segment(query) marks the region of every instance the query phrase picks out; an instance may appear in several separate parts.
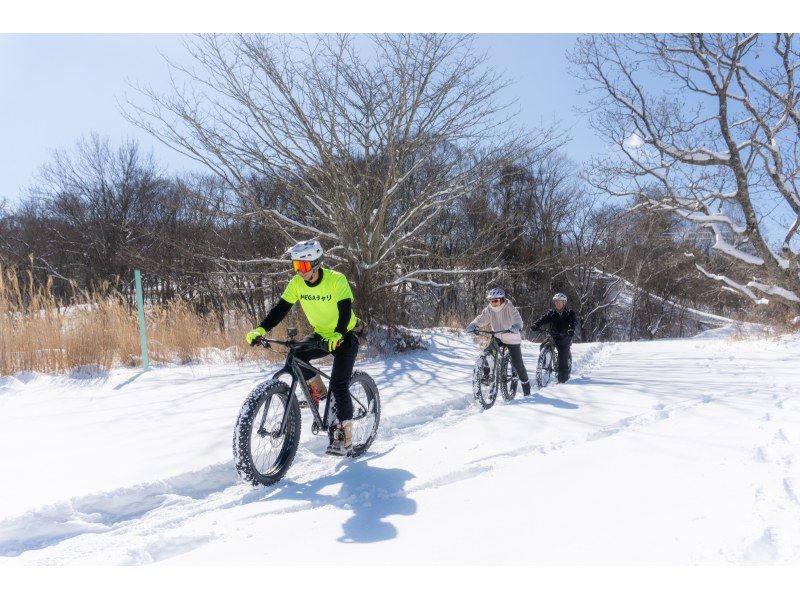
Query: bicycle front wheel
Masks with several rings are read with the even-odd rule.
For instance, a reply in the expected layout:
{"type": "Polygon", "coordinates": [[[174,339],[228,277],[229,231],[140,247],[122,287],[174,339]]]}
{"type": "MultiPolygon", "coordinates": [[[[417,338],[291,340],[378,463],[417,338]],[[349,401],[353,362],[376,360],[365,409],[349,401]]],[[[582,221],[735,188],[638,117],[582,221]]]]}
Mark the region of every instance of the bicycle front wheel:
{"type": "Polygon", "coordinates": [[[494,406],[498,390],[495,379],[495,375],[496,357],[490,353],[481,353],[475,363],[473,374],[473,398],[484,411],[494,406]]]}
{"type": "Polygon", "coordinates": [[[517,391],[519,377],[517,372],[513,365],[510,354],[506,353],[503,358],[501,368],[501,387],[504,400],[507,401],[513,400],[517,391]]]}
{"type": "Polygon", "coordinates": [[[545,348],[540,351],[539,359],[537,363],[536,378],[537,387],[542,388],[548,385],[552,379],[553,369],[553,352],[550,348],[545,348]]]}
{"type": "Polygon", "coordinates": [[[289,398],[290,389],[283,381],[271,380],[262,384],[252,391],[242,406],[235,427],[233,441],[233,453],[235,466],[241,479],[254,485],[272,485],[283,477],[294,459],[299,443],[301,428],[301,416],[298,402],[289,398]],[[287,425],[284,433],[280,431],[282,421],[287,410],[289,411],[287,425]]]}
{"type": "Polygon", "coordinates": [[[381,409],[378,388],[374,381],[365,371],[355,371],[350,378],[349,392],[353,401],[353,436],[350,456],[354,457],[362,454],[369,448],[376,436],[379,425],[381,409]]]}

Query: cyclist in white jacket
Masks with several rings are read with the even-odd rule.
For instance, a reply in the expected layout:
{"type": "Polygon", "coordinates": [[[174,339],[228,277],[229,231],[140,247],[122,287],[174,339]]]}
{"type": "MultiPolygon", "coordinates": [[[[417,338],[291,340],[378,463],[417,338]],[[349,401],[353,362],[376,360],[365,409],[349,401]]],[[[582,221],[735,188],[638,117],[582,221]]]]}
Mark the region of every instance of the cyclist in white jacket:
{"type": "Polygon", "coordinates": [[[506,330],[512,331],[498,335],[498,340],[507,347],[512,361],[513,366],[517,373],[525,396],[530,395],[530,385],[522,357],[521,348],[521,331],[523,326],[523,322],[518,310],[507,297],[503,288],[495,287],[490,290],[487,295],[488,304],[484,309],[466,328],[466,332],[470,333],[475,331],[479,326],[493,331],[506,330]]]}

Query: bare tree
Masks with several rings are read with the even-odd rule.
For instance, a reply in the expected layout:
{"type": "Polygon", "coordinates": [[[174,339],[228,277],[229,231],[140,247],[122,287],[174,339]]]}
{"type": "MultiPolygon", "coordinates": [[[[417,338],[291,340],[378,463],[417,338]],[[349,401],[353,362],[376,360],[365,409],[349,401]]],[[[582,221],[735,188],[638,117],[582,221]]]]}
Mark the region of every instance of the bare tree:
{"type": "Polygon", "coordinates": [[[161,201],[161,196],[166,184],[150,156],[143,155],[135,141],[127,141],[114,149],[108,139],[93,133],[89,138],[79,140],[73,152],[58,150],[53,153],[52,160],[41,169],[37,183],[30,191],[28,201],[23,210],[42,230],[29,239],[27,252],[34,255],[35,262],[51,276],[59,279],[76,278],[82,285],[113,280],[131,271],[133,256],[148,249],[150,245],[160,242],[158,236],[153,234],[152,215],[161,201]]]}
{"type": "MultiPolygon", "coordinates": [[[[170,146],[199,161],[219,176],[287,245],[301,238],[316,238],[324,243],[331,259],[350,274],[362,303],[380,304],[380,294],[415,285],[440,285],[442,280],[470,273],[438,260],[419,240],[435,219],[497,171],[497,164],[548,152],[557,136],[552,129],[522,138],[509,135],[507,106],[497,103],[498,92],[507,84],[486,67],[484,57],[476,54],[468,36],[414,35],[284,37],[255,35],[199,36],[187,44],[195,65],[171,65],[181,81],[168,96],[143,88],[144,102],[131,102],[126,110],[128,118],[170,146]],[[280,181],[284,188],[280,203],[268,205],[258,203],[256,181],[280,181]]],[[[265,266],[280,256],[266,256],[265,266]]]]}
{"type": "Polygon", "coordinates": [[[570,305],[578,313],[580,320],[580,338],[584,341],[595,341],[618,337],[618,331],[610,330],[613,324],[609,314],[618,305],[619,291],[619,279],[615,278],[621,269],[618,258],[625,245],[624,238],[612,231],[617,231],[621,209],[600,204],[598,199],[583,194],[580,201],[571,203],[567,224],[563,226],[565,241],[563,249],[558,253],[558,280],[566,283],[562,288],[570,298],[570,305]]]}
{"type": "Polygon", "coordinates": [[[591,181],[610,195],[634,197],[648,209],[667,210],[711,232],[714,252],[746,267],[738,280],[711,268],[708,260],[696,263],[698,271],[761,304],[775,301],[800,311],[800,284],[796,233],[800,224],[800,197],[798,190],[800,119],[795,74],[800,65],[797,36],[790,34],[767,36],[735,34],[602,35],[581,37],[570,58],[591,97],[592,123],[595,129],[618,150],[613,155],[594,160],[591,181]],[[777,215],[791,215],[793,224],[767,223],[777,215]]]}

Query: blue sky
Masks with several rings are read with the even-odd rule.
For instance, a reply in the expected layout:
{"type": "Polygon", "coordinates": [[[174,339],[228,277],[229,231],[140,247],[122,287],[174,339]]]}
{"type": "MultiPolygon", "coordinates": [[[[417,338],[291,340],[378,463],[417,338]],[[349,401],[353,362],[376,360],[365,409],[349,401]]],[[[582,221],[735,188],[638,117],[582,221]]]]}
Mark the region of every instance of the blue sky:
{"type": "MultiPolygon", "coordinates": [[[[159,162],[173,171],[195,168],[194,164],[124,120],[116,106],[129,92],[128,81],[148,84],[158,90],[168,90],[167,69],[160,52],[179,62],[186,56],[179,35],[74,35],[0,35],[0,195],[14,202],[24,188],[32,183],[38,168],[49,160],[51,151],[57,148],[71,148],[79,137],[94,131],[118,141],[127,136],[138,139],[143,149],[152,149],[159,162]]],[[[575,94],[580,83],[568,75],[565,53],[573,44],[575,36],[556,34],[498,34],[477,36],[477,46],[489,52],[491,65],[516,82],[504,93],[519,100],[520,121],[531,126],[558,119],[574,139],[564,149],[575,161],[583,161],[603,147],[572,108],[582,100],[575,94]]]]}
{"type": "Polygon", "coordinates": [[[16,198],[20,189],[30,184],[39,166],[48,161],[52,150],[58,148],[71,148],[79,137],[93,131],[117,141],[126,135],[138,138],[144,148],[154,147],[161,161],[177,164],[181,157],[166,149],[155,148],[158,142],[126,122],[117,108],[117,98],[122,99],[128,91],[127,80],[148,82],[159,88],[167,85],[167,71],[159,52],[179,56],[182,50],[179,36],[139,35],[1,35],[0,43],[0,197],[16,198]]]}

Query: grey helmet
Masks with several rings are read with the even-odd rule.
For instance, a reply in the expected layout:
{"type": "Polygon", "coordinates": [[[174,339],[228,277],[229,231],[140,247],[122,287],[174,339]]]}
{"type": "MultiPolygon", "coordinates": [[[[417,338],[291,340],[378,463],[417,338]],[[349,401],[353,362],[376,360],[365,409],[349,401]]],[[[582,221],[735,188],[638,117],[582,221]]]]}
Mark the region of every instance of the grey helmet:
{"type": "Polygon", "coordinates": [[[564,293],[558,292],[560,293],[557,293],[553,296],[552,301],[562,301],[567,302],[567,297],[564,293]]]}
{"type": "Polygon", "coordinates": [[[496,299],[504,299],[506,296],[505,290],[500,287],[494,287],[487,292],[486,298],[487,300],[496,299]]]}

